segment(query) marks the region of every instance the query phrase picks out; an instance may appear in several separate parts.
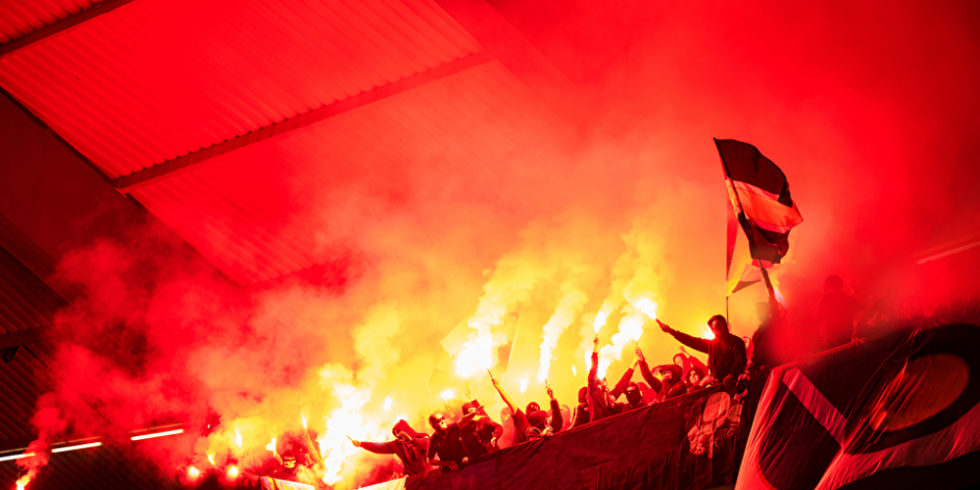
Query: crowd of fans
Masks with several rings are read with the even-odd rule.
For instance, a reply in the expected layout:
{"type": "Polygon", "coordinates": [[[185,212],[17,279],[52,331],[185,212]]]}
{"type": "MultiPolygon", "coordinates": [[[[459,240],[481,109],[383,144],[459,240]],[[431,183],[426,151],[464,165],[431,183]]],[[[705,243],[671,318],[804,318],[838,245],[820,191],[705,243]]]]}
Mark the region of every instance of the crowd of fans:
{"type": "MultiPolygon", "coordinates": [[[[710,338],[695,337],[676,330],[657,319],[657,325],[683,345],[670,363],[650,367],[640,347],[635,349],[635,360],[610,390],[604,378],[598,376],[598,335],[594,338],[587,383],[578,391],[578,404],[571,410],[559,404],[551,387],[547,383],[548,409],[532,401],[523,408],[517,406],[491,372],[490,379],[505,406],[501,412],[500,423],[494,421],[480,402],[473,400],[463,403],[459,414],[435,412],[428,418],[431,434],[414,430],[405,420],[399,420],[392,429],[394,440],[383,442],[351,440],[354,446],[378,454],[393,454],[399,459],[406,475],[419,475],[431,471],[455,471],[500,449],[551,435],[611,416],[716,385],[737,399],[758,396],[770,369],[786,360],[779,358],[772,333],[780,321],[780,308],[774,301],[759,304],[759,325],[750,341],[731,334],[724,315],[714,315],[707,321],[712,334],[710,338]],[[707,365],[688,353],[685,347],[707,354],[707,365]],[[632,381],[637,368],[642,380],[632,381]]],[[[827,319],[824,347],[849,341],[841,326],[853,323],[853,305],[841,294],[837,276],[828,277],[827,296],[821,306],[820,316],[827,319]]],[[[297,471],[295,459],[283,459],[288,473],[297,471]]]]}
{"type": "Polygon", "coordinates": [[[747,365],[745,341],[729,333],[724,316],[716,315],[707,322],[714,335],[713,339],[698,338],[676,331],[658,320],[659,326],[687,347],[708,354],[708,366],[682,348],[670,364],[649,366],[641,348],[636,348],[634,361],[612,388],[598,374],[598,336],[594,337],[590,368],[586,385],[579,390],[577,406],[570,413],[560,405],[551,387],[546,385],[548,408],[544,409],[537,403],[532,401],[522,408],[516,405],[490,372],[491,381],[505,406],[501,413],[501,423],[494,422],[477,399],[464,403],[458,414],[433,413],[428,420],[432,435],[414,431],[404,420],[399,420],[391,431],[396,439],[386,442],[351,441],[355,446],[379,454],[393,454],[399,458],[407,475],[423,474],[429,471],[455,471],[500,449],[544,437],[607,417],[718,384],[731,392],[735,390],[740,374],[744,373],[747,365]],[[637,368],[642,380],[632,381],[637,368]]]}

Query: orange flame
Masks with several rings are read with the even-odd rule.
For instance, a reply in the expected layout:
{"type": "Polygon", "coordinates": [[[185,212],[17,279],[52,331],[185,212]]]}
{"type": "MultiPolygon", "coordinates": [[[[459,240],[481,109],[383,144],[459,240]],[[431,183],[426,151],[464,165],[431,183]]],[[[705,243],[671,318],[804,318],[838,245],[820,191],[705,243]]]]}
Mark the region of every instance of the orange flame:
{"type": "MultiPolygon", "coordinates": [[[[362,409],[371,398],[369,390],[357,388],[347,383],[341,383],[334,386],[334,394],[341,402],[341,406],[333,411],[328,417],[326,425],[327,430],[316,440],[324,460],[324,475],[321,480],[328,485],[334,485],[343,479],[342,472],[348,459],[358,453],[358,449],[348,443],[348,436],[357,440],[365,440],[372,432],[364,418],[362,409]]],[[[378,433],[376,437],[382,437],[378,433]]]]}

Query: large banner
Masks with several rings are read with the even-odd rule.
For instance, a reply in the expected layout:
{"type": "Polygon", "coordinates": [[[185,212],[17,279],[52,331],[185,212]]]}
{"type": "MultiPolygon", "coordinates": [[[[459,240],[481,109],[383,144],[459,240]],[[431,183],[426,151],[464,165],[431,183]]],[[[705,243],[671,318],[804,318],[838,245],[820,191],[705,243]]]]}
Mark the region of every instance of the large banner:
{"type": "Polygon", "coordinates": [[[802,363],[785,365],[773,370],[760,400],[738,477],[736,489],[857,488],[959,488],[980,483],[980,403],[980,327],[968,324],[950,324],[932,328],[897,333],[861,343],[847,345],[802,363]]]}

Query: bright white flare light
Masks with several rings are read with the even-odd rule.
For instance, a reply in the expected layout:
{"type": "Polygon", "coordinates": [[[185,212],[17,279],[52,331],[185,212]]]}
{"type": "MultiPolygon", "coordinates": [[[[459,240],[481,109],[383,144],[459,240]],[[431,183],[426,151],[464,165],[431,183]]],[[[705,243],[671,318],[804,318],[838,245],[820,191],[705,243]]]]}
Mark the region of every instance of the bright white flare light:
{"type": "Polygon", "coordinates": [[[440,395],[446,402],[455,398],[455,394],[454,390],[450,389],[445,389],[447,390],[442,391],[440,395]]]}
{"type": "Polygon", "coordinates": [[[528,386],[529,382],[529,378],[526,376],[520,380],[520,392],[523,393],[525,392],[528,386]]]}
{"type": "Polygon", "coordinates": [[[52,453],[58,453],[71,451],[76,450],[98,447],[102,445],[102,442],[95,442],[91,443],[81,444],[76,445],[59,447],[51,450],[52,453]]]}
{"type": "Polygon", "coordinates": [[[657,317],[657,310],[658,308],[657,303],[648,298],[640,298],[633,303],[634,307],[652,320],[655,320],[657,317]]]}
{"type": "Polygon", "coordinates": [[[387,411],[391,409],[392,407],[393,401],[391,397],[392,396],[387,396],[384,401],[383,404],[383,409],[387,411]]]}
{"type": "Polygon", "coordinates": [[[238,467],[234,465],[227,467],[226,474],[229,479],[237,479],[240,474],[240,471],[238,467]]]}
{"type": "Polygon", "coordinates": [[[598,333],[600,330],[606,323],[611,312],[605,311],[600,311],[597,315],[594,322],[594,332],[598,333]]]}
{"type": "Polygon", "coordinates": [[[35,455],[35,453],[22,453],[4,456],[0,456],[0,462],[11,461],[24,458],[31,457],[35,455]]]}
{"type": "Polygon", "coordinates": [[[172,430],[154,433],[138,435],[130,438],[133,441],[143,440],[152,438],[163,437],[172,435],[176,435],[184,433],[184,429],[176,429],[172,430]]]}

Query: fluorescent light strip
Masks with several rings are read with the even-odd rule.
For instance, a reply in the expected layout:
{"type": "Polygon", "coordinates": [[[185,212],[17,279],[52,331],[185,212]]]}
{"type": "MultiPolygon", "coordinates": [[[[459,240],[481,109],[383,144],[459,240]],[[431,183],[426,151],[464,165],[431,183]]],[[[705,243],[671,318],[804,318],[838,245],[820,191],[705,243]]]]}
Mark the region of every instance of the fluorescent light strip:
{"type": "Polygon", "coordinates": [[[89,448],[97,447],[102,445],[102,442],[92,442],[94,443],[89,443],[70,446],[59,447],[51,450],[52,453],[58,453],[89,448]]]}
{"type": "Polygon", "coordinates": [[[180,434],[184,433],[184,429],[176,429],[172,430],[154,433],[133,436],[129,439],[135,441],[153,438],[180,434]]]}
{"type": "Polygon", "coordinates": [[[22,458],[31,457],[35,455],[35,453],[22,453],[18,454],[4,456],[0,456],[0,462],[16,460],[22,458]]]}

